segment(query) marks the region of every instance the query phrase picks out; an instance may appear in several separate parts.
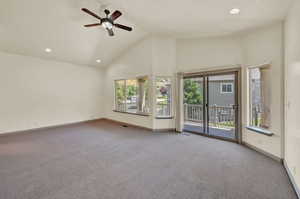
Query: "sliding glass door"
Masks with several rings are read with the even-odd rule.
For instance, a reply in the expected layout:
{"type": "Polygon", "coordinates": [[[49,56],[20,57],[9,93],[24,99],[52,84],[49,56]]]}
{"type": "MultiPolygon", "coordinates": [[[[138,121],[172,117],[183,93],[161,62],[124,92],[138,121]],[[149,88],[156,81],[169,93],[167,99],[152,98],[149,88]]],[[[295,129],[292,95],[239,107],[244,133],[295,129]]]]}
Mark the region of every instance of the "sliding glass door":
{"type": "Polygon", "coordinates": [[[225,139],[233,140],[237,140],[236,126],[237,128],[237,109],[238,95],[236,87],[237,77],[236,71],[231,73],[221,74],[207,74],[200,76],[185,77],[183,89],[184,97],[184,130],[187,131],[225,139]]]}

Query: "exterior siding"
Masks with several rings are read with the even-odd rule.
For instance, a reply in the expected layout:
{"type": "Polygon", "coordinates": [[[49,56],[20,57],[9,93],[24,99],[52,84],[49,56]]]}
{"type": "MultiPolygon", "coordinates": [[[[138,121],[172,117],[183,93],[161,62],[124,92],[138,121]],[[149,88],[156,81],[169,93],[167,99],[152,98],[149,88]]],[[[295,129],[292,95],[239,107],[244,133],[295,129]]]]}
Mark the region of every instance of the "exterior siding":
{"type": "Polygon", "coordinates": [[[234,91],[234,81],[226,80],[228,81],[210,81],[209,84],[209,105],[225,106],[229,106],[233,105],[235,100],[234,91]],[[221,90],[221,83],[232,83],[233,85],[233,92],[231,93],[222,93],[221,90]]]}

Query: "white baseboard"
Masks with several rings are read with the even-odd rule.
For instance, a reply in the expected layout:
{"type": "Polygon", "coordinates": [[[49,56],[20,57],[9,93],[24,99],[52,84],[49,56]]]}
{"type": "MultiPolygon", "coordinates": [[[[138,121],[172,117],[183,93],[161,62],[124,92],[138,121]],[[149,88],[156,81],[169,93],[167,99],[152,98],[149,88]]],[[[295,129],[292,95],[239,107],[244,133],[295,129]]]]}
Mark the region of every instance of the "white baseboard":
{"type": "Polygon", "coordinates": [[[287,165],[286,161],[284,160],[283,159],[283,164],[286,170],[292,185],[299,199],[300,199],[300,190],[296,183],[294,178],[288,166],[287,165]]]}

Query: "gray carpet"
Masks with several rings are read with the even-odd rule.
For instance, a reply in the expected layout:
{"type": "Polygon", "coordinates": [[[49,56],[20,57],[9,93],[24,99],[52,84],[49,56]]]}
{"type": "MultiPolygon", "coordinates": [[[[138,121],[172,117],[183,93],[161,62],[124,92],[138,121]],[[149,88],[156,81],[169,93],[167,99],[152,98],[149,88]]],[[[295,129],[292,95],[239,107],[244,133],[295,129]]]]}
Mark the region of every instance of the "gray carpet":
{"type": "Polygon", "coordinates": [[[107,121],[97,121],[86,123],[10,135],[0,136],[0,199],[7,199],[296,199],[296,196],[289,182],[286,174],[281,164],[258,153],[237,144],[191,134],[189,136],[172,133],[156,133],[131,127],[125,128],[107,121]]]}

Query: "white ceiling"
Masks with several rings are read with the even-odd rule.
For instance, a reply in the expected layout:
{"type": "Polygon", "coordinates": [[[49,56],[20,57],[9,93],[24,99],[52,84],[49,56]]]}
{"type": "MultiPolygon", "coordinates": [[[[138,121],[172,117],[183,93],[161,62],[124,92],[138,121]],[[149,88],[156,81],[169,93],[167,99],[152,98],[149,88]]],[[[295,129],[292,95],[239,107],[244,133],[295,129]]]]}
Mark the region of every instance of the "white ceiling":
{"type": "Polygon", "coordinates": [[[212,36],[228,34],[258,27],[278,21],[283,20],[288,10],[291,0],[170,0],[51,0],[1,0],[0,5],[0,50],[8,52],[21,54],[51,59],[85,65],[102,66],[106,65],[127,48],[146,36],[150,33],[164,34],[176,37],[191,37],[212,36]],[[123,16],[118,19],[118,23],[135,27],[132,32],[121,31],[116,29],[116,37],[108,37],[107,33],[101,28],[84,28],[83,24],[97,23],[97,20],[82,12],[80,8],[85,7],[99,14],[99,1],[109,5],[110,10],[119,9],[123,12],[123,16]],[[229,9],[236,7],[241,8],[241,14],[234,16],[229,14],[229,9]],[[48,47],[54,50],[50,53],[45,53],[44,49],[48,47]],[[96,59],[103,60],[100,64],[96,63],[96,59]]]}
{"type": "Polygon", "coordinates": [[[119,55],[125,49],[145,36],[146,32],[142,30],[132,23],[126,20],[126,13],[118,19],[118,23],[129,25],[134,27],[134,31],[130,32],[115,29],[115,37],[109,37],[107,33],[102,27],[84,28],[83,24],[98,23],[96,19],[86,14],[79,9],[86,7],[99,14],[99,4],[92,0],[0,0],[0,50],[8,52],[45,58],[73,63],[82,65],[101,66],[107,65],[114,57],[119,55]],[[45,48],[51,48],[53,51],[49,54],[44,51],[45,48]],[[99,64],[95,61],[98,59],[103,61],[99,64]]]}
{"type": "Polygon", "coordinates": [[[212,36],[228,34],[258,27],[280,21],[284,19],[287,13],[292,0],[109,0],[127,13],[127,17],[149,31],[171,35],[177,37],[191,37],[212,36]],[[229,12],[232,8],[239,8],[242,12],[238,15],[230,15],[229,12]]]}

